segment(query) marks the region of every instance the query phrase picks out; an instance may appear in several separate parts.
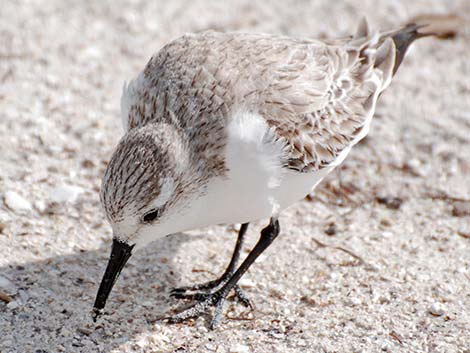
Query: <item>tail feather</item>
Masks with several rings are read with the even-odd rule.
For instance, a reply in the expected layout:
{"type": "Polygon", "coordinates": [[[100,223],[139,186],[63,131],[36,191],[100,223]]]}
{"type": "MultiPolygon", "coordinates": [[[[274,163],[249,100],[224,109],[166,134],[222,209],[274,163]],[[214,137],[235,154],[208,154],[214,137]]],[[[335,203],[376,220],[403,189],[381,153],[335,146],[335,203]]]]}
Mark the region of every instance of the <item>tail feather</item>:
{"type": "Polygon", "coordinates": [[[378,47],[375,53],[375,57],[374,68],[379,69],[382,73],[382,90],[389,86],[391,82],[394,73],[393,71],[394,65],[396,62],[396,48],[391,38],[386,38],[384,42],[378,47]]]}
{"type": "Polygon", "coordinates": [[[400,29],[391,33],[384,34],[387,37],[391,37],[395,45],[395,61],[393,69],[393,76],[396,73],[405,56],[406,53],[411,43],[420,38],[435,35],[432,33],[422,33],[418,32],[419,29],[427,25],[418,25],[411,23],[400,29]]]}
{"type": "Polygon", "coordinates": [[[368,60],[367,49],[372,48],[380,51],[379,55],[375,57],[376,62],[376,66],[382,64],[382,61],[388,57],[384,54],[388,52],[389,54],[389,46],[388,45],[384,47],[384,43],[390,38],[393,42],[395,49],[395,53],[394,64],[392,72],[392,76],[394,76],[402,62],[410,45],[417,39],[429,36],[434,36],[437,34],[430,32],[422,33],[418,30],[429,25],[425,24],[421,25],[411,23],[399,29],[380,33],[376,32],[370,30],[366,20],[364,18],[360,23],[355,36],[350,41],[351,46],[356,47],[360,50],[360,56],[368,60]],[[384,49],[380,50],[381,46],[384,49]]]}
{"type": "Polygon", "coordinates": [[[384,90],[388,87],[402,62],[410,45],[417,39],[428,36],[434,35],[434,33],[422,33],[418,30],[427,26],[411,23],[401,28],[385,32],[371,31],[364,18],[360,24],[355,36],[351,37],[349,44],[351,48],[351,53],[357,53],[359,57],[365,72],[366,68],[375,68],[380,76],[381,84],[380,91],[384,90]]]}

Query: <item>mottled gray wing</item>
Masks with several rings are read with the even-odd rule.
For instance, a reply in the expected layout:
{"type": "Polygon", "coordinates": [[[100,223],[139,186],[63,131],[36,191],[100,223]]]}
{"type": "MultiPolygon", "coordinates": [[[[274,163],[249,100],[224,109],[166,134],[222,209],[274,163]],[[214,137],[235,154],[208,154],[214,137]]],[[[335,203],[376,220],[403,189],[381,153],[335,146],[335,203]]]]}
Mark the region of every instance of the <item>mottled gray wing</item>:
{"type": "MultiPolygon", "coordinates": [[[[261,114],[274,130],[276,135],[286,143],[286,167],[304,172],[317,170],[333,163],[344,149],[353,144],[371,116],[378,94],[390,81],[393,64],[393,44],[389,41],[382,41],[381,46],[374,40],[365,38],[342,40],[340,45],[308,40],[299,40],[276,36],[255,34],[206,32],[201,34],[184,36],[168,44],[151,59],[143,73],[126,88],[123,97],[123,115],[125,127],[129,129],[154,121],[165,121],[179,127],[188,139],[200,141],[196,148],[203,154],[210,141],[220,140],[219,148],[223,143],[224,118],[229,120],[234,109],[242,109],[261,114]],[[200,136],[211,131],[211,136],[200,136]]],[[[207,159],[215,158],[216,154],[208,151],[207,159]]]]}

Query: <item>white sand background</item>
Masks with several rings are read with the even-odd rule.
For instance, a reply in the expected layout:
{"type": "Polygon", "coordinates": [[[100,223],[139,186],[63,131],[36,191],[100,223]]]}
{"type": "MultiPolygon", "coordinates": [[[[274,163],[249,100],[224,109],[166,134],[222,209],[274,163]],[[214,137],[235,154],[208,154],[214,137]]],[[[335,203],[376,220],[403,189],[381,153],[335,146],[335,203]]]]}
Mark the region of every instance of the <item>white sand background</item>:
{"type": "MultiPolygon", "coordinates": [[[[388,91],[381,97],[368,139],[356,147],[337,173],[332,173],[309,201],[302,201],[281,215],[282,234],[249,271],[242,284],[257,308],[252,314],[234,301],[227,301],[226,318],[218,331],[208,331],[207,317],[176,326],[154,321],[185,304],[169,297],[171,287],[208,280],[221,273],[229,259],[236,236],[235,228],[220,226],[163,239],[132,257],[108,300],[107,314],[95,325],[89,315],[108,257],[112,235],[100,208],[98,192],[104,168],[122,133],[119,111],[119,100],[123,81],[133,77],[165,42],[184,33],[208,29],[255,31],[301,36],[342,36],[353,32],[361,16],[366,15],[373,26],[388,29],[406,22],[412,15],[457,13],[469,20],[470,4],[467,0],[370,1],[207,1],[1,1],[0,10],[0,291],[7,297],[0,301],[0,352],[284,352],[470,352],[470,221],[467,201],[470,197],[470,38],[468,27],[452,40],[422,39],[413,47],[388,91]],[[377,197],[397,197],[403,201],[398,209],[376,202],[377,197]],[[361,261],[340,249],[351,250],[361,261]]],[[[249,229],[249,246],[253,245],[266,219],[249,229]]]]}

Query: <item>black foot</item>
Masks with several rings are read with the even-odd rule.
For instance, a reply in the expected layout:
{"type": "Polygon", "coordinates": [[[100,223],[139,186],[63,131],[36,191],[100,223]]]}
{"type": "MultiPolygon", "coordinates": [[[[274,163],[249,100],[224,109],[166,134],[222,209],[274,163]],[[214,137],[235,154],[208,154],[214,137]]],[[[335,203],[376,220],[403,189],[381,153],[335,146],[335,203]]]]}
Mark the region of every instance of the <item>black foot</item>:
{"type": "Polygon", "coordinates": [[[213,293],[204,293],[205,299],[200,301],[191,307],[181,312],[170,317],[164,318],[170,323],[177,323],[182,322],[190,318],[198,317],[206,313],[211,306],[215,306],[215,312],[212,320],[210,326],[211,330],[217,328],[220,324],[223,312],[223,308],[227,294],[225,291],[219,290],[213,293]]]}
{"type": "MultiPolygon", "coordinates": [[[[269,224],[261,232],[258,242],[239,267],[234,273],[233,268],[238,260],[239,252],[239,248],[241,245],[244,232],[248,224],[246,222],[240,230],[236,248],[231,261],[221,280],[216,280],[215,282],[221,282],[217,285],[223,284],[219,289],[212,291],[199,292],[192,294],[187,294],[188,288],[177,289],[173,291],[172,295],[178,298],[187,298],[200,300],[195,305],[171,317],[166,318],[169,322],[174,323],[181,322],[190,318],[197,317],[207,312],[209,307],[215,306],[215,312],[210,326],[212,330],[219,325],[222,317],[223,308],[227,295],[233,288],[236,294],[246,306],[251,306],[250,302],[237,285],[238,282],[256,259],[273,241],[278,236],[280,229],[277,218],[272,217],[269,224]],[[225,281],[226,276],[230,276],[229,280],[225,281]]],[[[196,286],[191,288],[201,288],[201,286],[196,286]]]]}
{"type": "MultiPolygon", "coordinates": [[[[208,284],[182,287],[174,288],[169,295],[177,299],[182,299],[199,301],[201,302],[207,300],[214,292],[209,291],[216,288],[220,283],[220,281],[217,285],[211,288],[205,285],[208,284]],[[198,291],[194,293],[187,293],[190,291],[198,291]]],[[[247,296],[241,288],[236,284],[233,289],[234,289],[236,298],[245,306],[253,310],[253,306],[251,302],[247,296]]],[[[211,282],[216,282],[215,280],[211,282]]]]}
{"type": "Polygon", "coordinates": [[[218,279],[190,286],[184,286],[172,289],[172,293],[184,293],[190,291],[210,291],[215,289],[227,281],[231,274],[225,274],[218,278],[218,279]]]}

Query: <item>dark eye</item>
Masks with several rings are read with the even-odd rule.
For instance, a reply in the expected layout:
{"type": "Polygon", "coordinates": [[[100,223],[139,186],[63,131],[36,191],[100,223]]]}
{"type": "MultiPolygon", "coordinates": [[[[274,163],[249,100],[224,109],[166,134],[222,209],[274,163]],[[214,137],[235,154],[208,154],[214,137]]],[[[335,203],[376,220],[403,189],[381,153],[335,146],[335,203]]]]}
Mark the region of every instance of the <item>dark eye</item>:
{"type": "Polygon", "coordinates": [[[149,212],[143,216],[143,221],[147,223],[154,221],[159,215],[160,214],[160,210],[158,209],[156,209],[149,212]]]}

